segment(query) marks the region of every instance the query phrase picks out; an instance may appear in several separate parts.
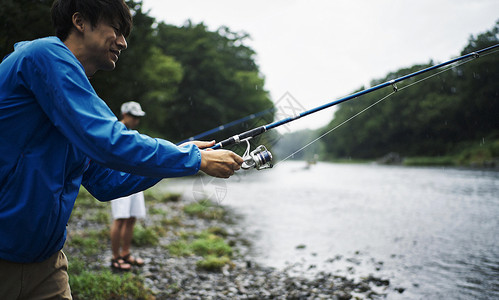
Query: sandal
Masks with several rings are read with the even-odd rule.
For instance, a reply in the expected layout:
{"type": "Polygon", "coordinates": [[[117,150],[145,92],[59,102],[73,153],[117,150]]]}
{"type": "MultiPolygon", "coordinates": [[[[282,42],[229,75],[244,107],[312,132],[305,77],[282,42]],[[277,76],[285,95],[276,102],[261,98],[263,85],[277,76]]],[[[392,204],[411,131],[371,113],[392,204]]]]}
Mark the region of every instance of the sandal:
{"type": "Polygon", "coordinates": [[[131,265],[142,266],[144,265],[144,261],[143,260],[139,258],[134,258],[130,253],[126,255],[121,257],[121,258],[124,262],[129,264],[131,265]]]}
{"type": "Polygon", "coordinates": [[[131,264],[128,263],[121,258],[111,259],[111,267],[113,270],[120,271],[130,271],[131,269],[131,264]]]}

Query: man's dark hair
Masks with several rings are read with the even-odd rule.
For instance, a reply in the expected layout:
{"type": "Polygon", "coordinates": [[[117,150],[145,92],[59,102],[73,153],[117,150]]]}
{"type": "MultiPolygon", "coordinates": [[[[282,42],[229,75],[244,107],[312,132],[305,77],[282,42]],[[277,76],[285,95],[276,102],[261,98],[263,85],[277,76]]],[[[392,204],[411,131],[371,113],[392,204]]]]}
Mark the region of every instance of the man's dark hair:
{"type": "Polygon", "coordinates": [[[99,21],[106,21],[111,24],[115,24],[119,26],[119,30],[126,38],[129,35],[132,27],[132,16],[129,8],[123,0],[54,0],[51,11],[53,25],[55,29],[56,36],[65,41],[73,27],[72,16],[77,12],[81,14],[83,18],[89,21],[94,28],[99,21]]]}

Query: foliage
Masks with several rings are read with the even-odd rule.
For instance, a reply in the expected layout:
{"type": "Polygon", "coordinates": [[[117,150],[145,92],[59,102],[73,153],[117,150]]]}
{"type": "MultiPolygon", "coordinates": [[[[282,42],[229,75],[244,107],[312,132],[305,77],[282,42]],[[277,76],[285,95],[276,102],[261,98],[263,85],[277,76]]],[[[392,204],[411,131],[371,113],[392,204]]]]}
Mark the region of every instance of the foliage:
{"type": "Polygon", "coordinates": [[[80,250],[83,255],[91,256],[101,252],[108,246],[106,242],[102,242],[108,240],[109,234],[109,229],[99,231],[95,230],[90,230],[73,234],[71,236],[67,241],[66,244],[69,247],[73,247],[80,250]]]}
{"type": "Polygon", "coordinates": [[[110,222],[110,215],[107,211],[101,210],[100,210],[93,214],[88,218],[88,221],[93,222],[95,222],[101,224],[109,224],[110,222]]]}
{"type": "MultiPolygon", "coordinates": [[[[117,115],[123,101],[134,100],[141,102],[148,115],[143,119],[141,132],[178,141],[246,116],[272,107],[263,76],[254,60],[255,52],[244,44],[249,37],[246,32],[234,32],[223,26],[212,32],[202,23],[196,25],[189,21],[180,27],[158,22],[142,10],[142,1],[128,0],[134,16],[134,27],[128,39],[128,49],[122,53],[114,72],[99,72],[90,80],[95,89],[117,115]]],[[[497,54],[486,55],[406,89],[401,89],[422,78],[411,78],[399,84],[399,92],[342,126],[302,153],[294,157],[307,159],[317,152],[330,159],[373,159],[395,151],[402,156],[437,156],[457,155],[456,146],[466,142],[475,143],[499,130],[499,89],[499,58],[497,54]]],[[[11,52],[15,42],[52,35],[50,12],[51,0],[1,0],[0,5],[0,58],[11,52]]],[[[273,145],[278,141],[291,146],[297,137],[301,144],[335,127],[389,93],[385,88],[341,104],[330,124],[318,131],[295,135],[295,139],[283,139],[273,131],[254,139],[255,143],[273,145]]],[[[499,42],[499,21],[491,30],[471,37],[461,54],[481,49],[499,42]]],[[[273,116],[267,116],[242,124],[205,138],[220,140],[232,135],[273,121],[273,116]]],[[[431,62],[400,69],[372,82],[373,85],[393,79],[435,64],[431,62]]],[[[245,150],[236,146],[233,150],[241,154],[245,150]]],[[[287,152],[277,151],[284,157],[287,152]]],[[[281,150],[295,148],[284,146],[281,150]]]]}
{"type": "Polygon", "coordinates": [[[410,166],[452,166],[456,165],[456,160],[452,157],[446,156],[442,156],[444,157],[413,157],[404,159],[403,164],[403,165],[410,166]]]}
{"type": "MultiPolygon", "coordinates": [[[[118,274],[114,274],[107,270],[101,272],[89,271],[84,270],[77,274],[73,274],[69,279],[71,288],[73,292],[73,297],[75,300],[80,299],[104,300],[111,299],[154,299],[149,290],[144,286],[143,279],[138,276],[128,273],[122,275],[118,274]]],[[[71,269],[71,264],[69,268],[71,269]]]]}
{"type": "Polygon", "coordinates": [[[183,210],[186,214],[196,216],[201,218],[210,219],[217,219],[223,217],[225,213],[224,209],[218,206],[213,204],[210,200],[204,200],[203,201],[195,202],[185,205],[183,210]]]}
{"type": "MultiPolygon", "coordinates": [[[[499,130],[499,85],[499,55],[493,54],[483,56],[473,61],[456,67],[449,71],[437,75],[407,89],[402,89],[422,78],[411,78],[398,85],[399,91],[385,101],[378,104],[335,130],[323,139],[326,151],[330,158],[378,158],[390,152],[398,152],[402,157],[411,156],[429,156],[434,157],[450,155],[456,155],[456,146],[465,142],[477,142],[499,130]]],[[[316,134],[321,134],[337,126],[385,96],[391,91],[381,89],[350,101],[340,104],[331,123],[316,134]]],[[[475,38],[471,38],[463,53],[467,53],[499,43],[499,22],[492,30],[475,38]]],[[[372,82],[373,86],[434,65],[433,61],[426,64],[404,68],[389,74],[384,78],[372,82]]]]}
{"type": "MultiPolygon", "coordinates": [[[[103,224],[101,218],[109,217],[109,203],[101,203],[94,198],[82,187],[76,201],[77,206],[74,211],[70,223],[71,227],[73,223],[82,222],[101,229],[68,230],[68,238],[65,245],[65,252],[68,256],[69,267],[68,268],[69,280],[73,297],[75,299],[154,299],[153,292],[145,286],[144,278],[131,273],[119,274],[113,274],[100,262],[102,253],[109,248],[109,222],[103,224]],[[82,213],[77,215],[78,220],[73,220],[77,211],[82,213]]],[[[158,244],[158,236],[164,233],[164,228],[157,225],[146,228],[139,224],[134,227],[133,243],[142,246],[158,244]]],[[[159,199],[168,198],[168,195],[162,196],[158,194],[159,199]]]]}
{"type": "Polygon", "coordinates": [[[0,27],[0,60],[9,53],[13,51],[13,45],[18,42],[26,40],[31,40],[48,35],[52,35],[54,31],[51,22],[50,10],[53,0],[2,0],[0,3],[0,27]]]}
{"type": "MultiPolygon", "coordinates": [[[[253,59],[254,51],[243,44],[248,34],[231,32],[227,27],[223,27],[215,32],[210,32],[204,24],[194,24],[187,22],[184,26],[180,27],[159,23],[156,30],[156,46],[165,53],[174,57],[182,66],[184,75],[178,86],[177,94],[169,99],[169,103],[165,118],[168,122],[160,129],[172,139],[180,140],[256,112],[263,110],[272,106],[268,96],[268,92],[264,90],[264,80],[260,76],[258,68],[253,59]]],[[[230,135],[227,131],[224,135],[230,135]]]]}
{"type": "MultiPolygon", "coordinates": [[[[142,10],[142,1],[127,0],[127,4],[132,9],[134,26],[127,40],[128,48],[121,54],[114,72],[97,72],[91,82],[98,94],[119,117],[119,107],[123,102],[131,100],[139,101],[147,113],[142,122],[140,131],[151,135],[179,141],[223,124],[263,110],[273,106],[264,87],[265,83],[254,60],[254,51],[243,43],[249,36],[242,32],[233,32],[225,26],[215,31],[209,31],[205,25],[188,22],[182,27],[174,26],[159,22],[142,10]]],[[[50,8],[53,0],[1,0],[0,5],[0,58],[12,51],[15,42],[53,35],[51,24],[50,8]]],[[[225,138],[234,132],[226,132],[221,136],[214,136],[209,138],[225,138]]],[[[233,127],[234,131],[242,129],[233,127]]]]}
{"type": "Polygon", "coordinates": [[[209,229],[198,233],[186,234],[181,235],[179,240],[173,242],[166,246],[171,255],[180,256],[188,256],[196,254],[202,257],[196,264],[200,268],[210,271],[218,271],[225,265],[231,262],[230,258],[233,254],[233,248],[226,242],[222,236],[216,234],[217,232],[226,233],[219,228],[211,228],[209,229]]]}
{"type": "Polygon", "coordinates": [[[176,202],[180,201],[182,195],[178,193],[163,193],[159,192],[155,189],[149,189],[145,191],[144,192],[144,196],[146,201],[150,203],[158,202],[163,203],[172,202],[176,202]]]}
{"type": "Polygon", "coordinates": [[[149,227],[145,227],[140,224],[136,224],[134,227],[133,237],[132,242],[133,245],[138,246],[151,246],[158,245],[159,241],[159,236],[158,232],[154,230],[154,228],[149,227]]]}
{"type": "Polygon", "coordinates": [[[191,247],[194,253],[203,256],[213,255],[220,256],[228,255],[228,256],[232,255],[232,248],[225,242],[223,238],[211,233],[203,233],[201,236],[192,242],[191,247]]]}
{"type": "Polygon", "coordinates": [[[197,267],[208,271],[218,271],[222,269],[223,267],[231,262],[230,258],[226,256],[221,256],[221,257],[213,255],[208,255],[203,259],[197,262],[196,263],[197,267]]]}

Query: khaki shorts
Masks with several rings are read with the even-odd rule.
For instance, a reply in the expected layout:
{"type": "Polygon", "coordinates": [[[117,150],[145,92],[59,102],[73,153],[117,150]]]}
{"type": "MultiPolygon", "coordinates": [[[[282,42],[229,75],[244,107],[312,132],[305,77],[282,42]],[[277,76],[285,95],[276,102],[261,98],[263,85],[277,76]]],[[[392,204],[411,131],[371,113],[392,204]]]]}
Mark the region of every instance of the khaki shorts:
{"type": "Polygon", "coordinates": [[[69,283],[69,279],[67,271],[68,263],[66,256],[62,251],[59,251],[44,261],[36,263],[16,263],[0,259],[0,298],[8,300],[15,299],[72,299],[69,283]]]}

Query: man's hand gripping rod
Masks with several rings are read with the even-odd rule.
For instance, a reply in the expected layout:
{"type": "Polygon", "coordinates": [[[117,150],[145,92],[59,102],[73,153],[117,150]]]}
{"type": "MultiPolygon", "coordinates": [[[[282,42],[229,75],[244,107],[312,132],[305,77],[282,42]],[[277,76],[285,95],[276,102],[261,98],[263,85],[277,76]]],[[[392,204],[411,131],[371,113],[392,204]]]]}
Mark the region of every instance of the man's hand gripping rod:
{"type": "Polygon", "coordinates": [[[261,145],[254,150],[250,152],[250,139],[267,131],[265,126],[261,126],[229,138],[218,143],[213,146],[212,149],[218,149],[243,142],[247,142],[247,148],[243,156],[244,161],[241,167],[244,169],[256,168],[258,170],[269,168],[272,168],[272,154],[267,150],[265,146],[261,145]]]}

